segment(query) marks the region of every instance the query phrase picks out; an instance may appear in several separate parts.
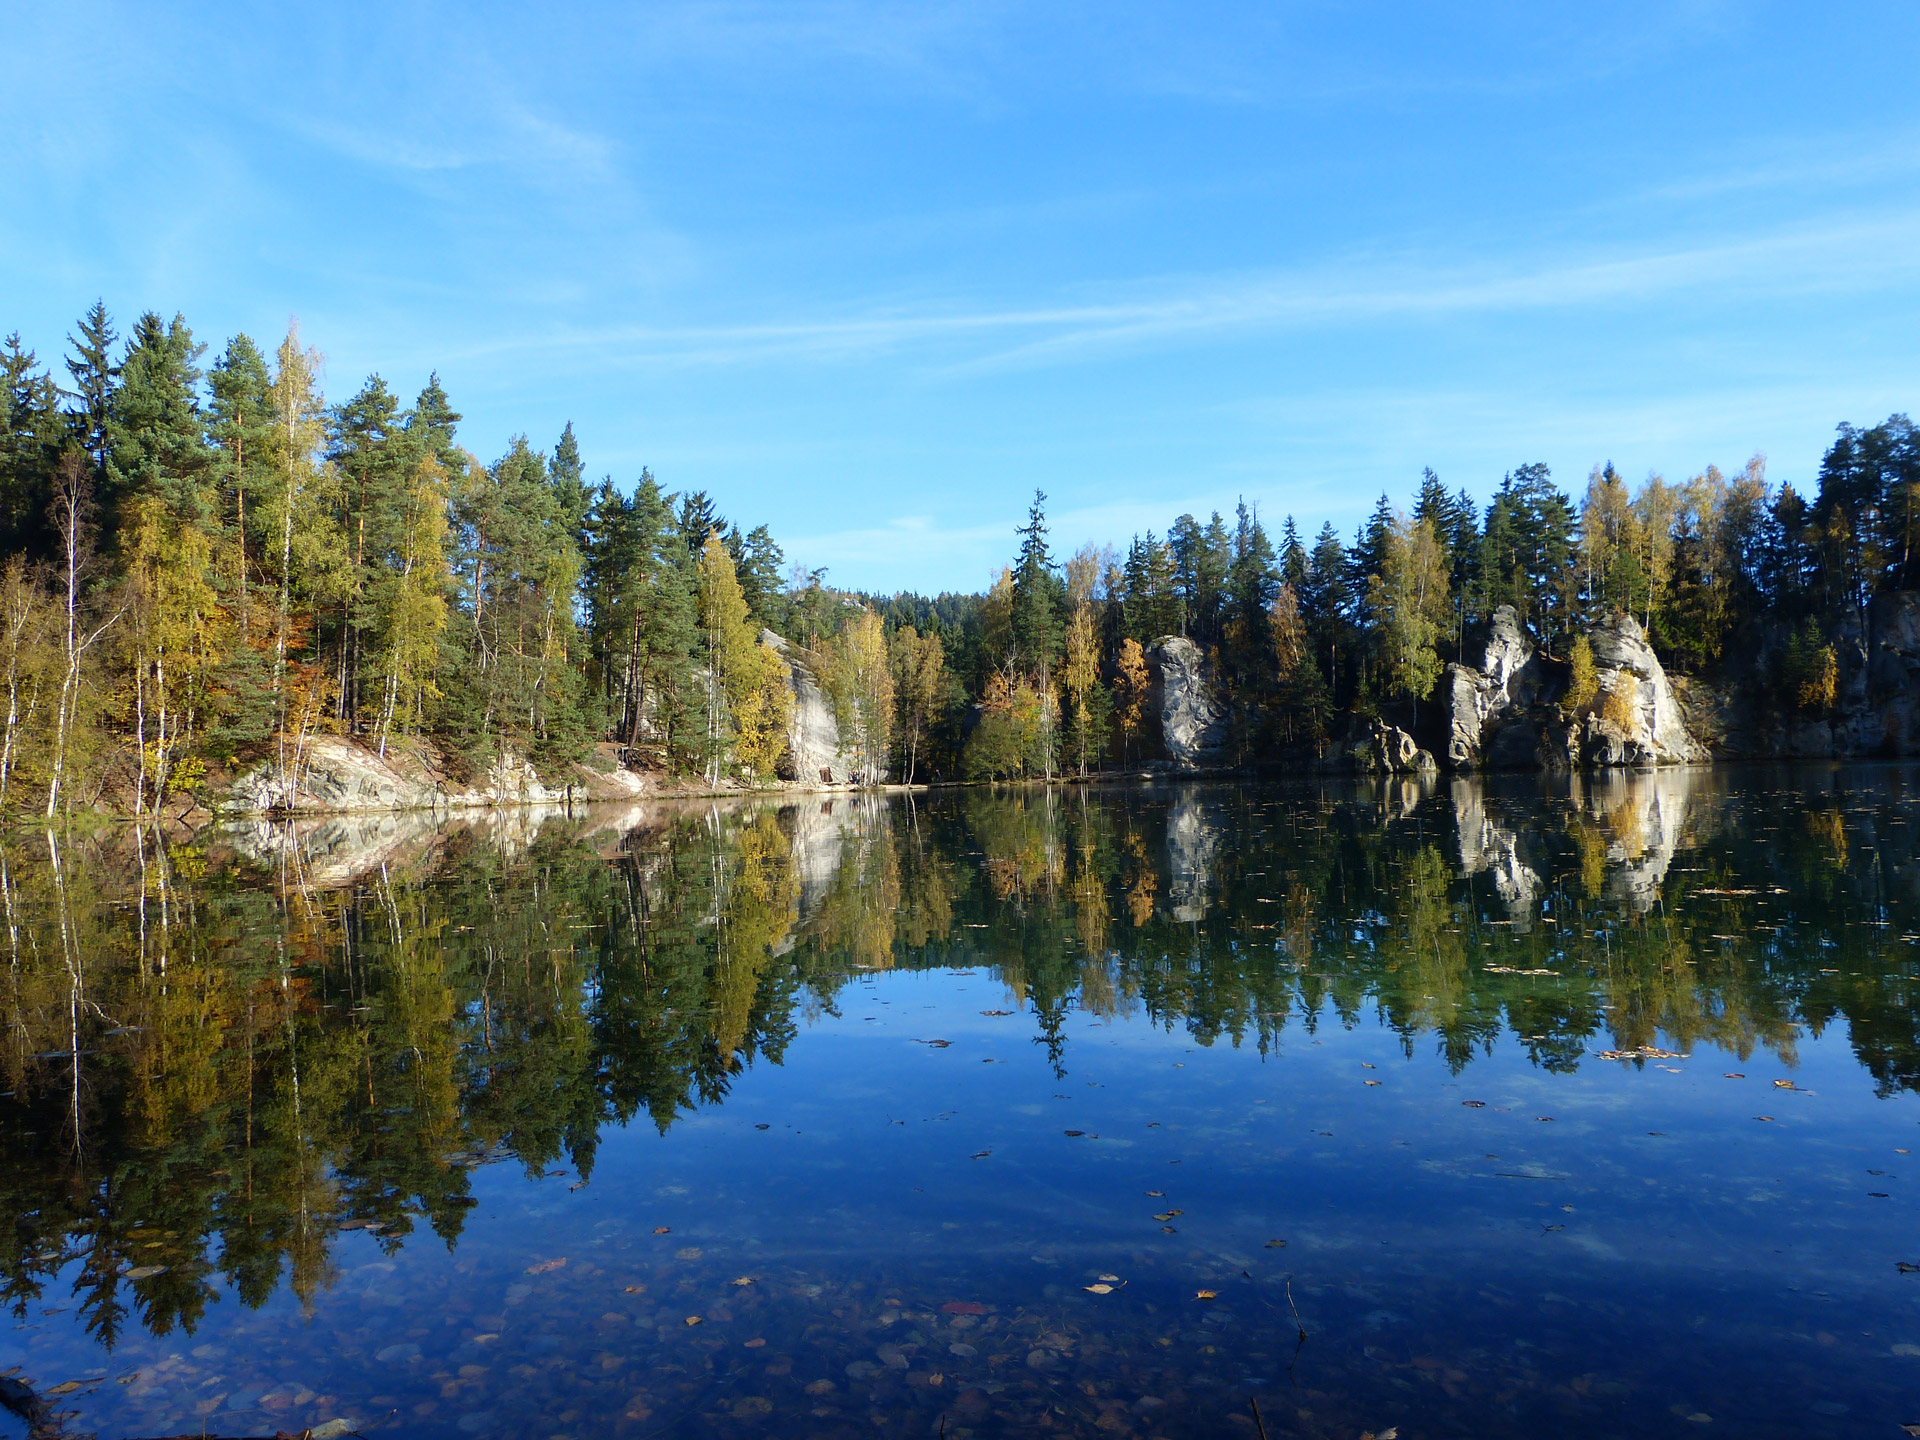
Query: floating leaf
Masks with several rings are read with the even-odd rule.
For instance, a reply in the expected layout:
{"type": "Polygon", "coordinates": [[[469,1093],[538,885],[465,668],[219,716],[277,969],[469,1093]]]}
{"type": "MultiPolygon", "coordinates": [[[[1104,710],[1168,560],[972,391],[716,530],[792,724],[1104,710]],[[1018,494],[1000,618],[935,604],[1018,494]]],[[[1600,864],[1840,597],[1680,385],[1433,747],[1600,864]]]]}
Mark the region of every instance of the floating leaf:
{"type": "Polygon", "coordinates": [[[1383,1082],[1376,1080],[1365,1080],[1363,1083],[1367,1086],[1380,1086],[1383,1082]]]}
{"type": "Polygon", "coordinates": [[[544,1274],[564,1268],[568,1264],[566,1256],[538,1263],[526,1268],[525,1274],[534,1275],[544,1274]]]}
{"type": "Polygon", "coordinates": [[[1075,1129],[1067,1129],[1063,1133],[1069,1137],[1082,1137],[1086,1132],[1075,1129]]]}
{"type": "Polygon", "coordinates": [[[658,1226],[652,1231],[656,1235],[662,1235],[670,1233],[670,1227],[666,1226],[658,1226]]]}
{"type": "Polygon", "coordinates": [[[745,1348],[764,1348],[767,1342],[763,1337],[756,1337],[745,1342],[745,1348]]]}
{"type": "Polygon", "coordinates": [[[164,1273],[169,1267],[162,1265],[136,1267],[126,1273],[126,1278],[133,1281],[143,1280],[164,1273]]]}
{"type": "Polygon", "coordinates": [[[1196,1292],[1196,1298],[1202,1300],[1212,1300],[1217,1298],[1217,1292],[1209,1289],[1201,1289],[1196,1292]]]}
{"type": "Polygon", "coordinates": [[[1461,1102],[1464,1107],[1469,1108],[1485,1108],[1485,1102],[1477,1100],[1468,1100],[1461,1102]]]}
{"type": "Polygon", "coordinates": [[[1746,1078],[1745,1074],[1740,1072],[1725,1072],[1724,1078],[1741,1079],[1746,1078]]]}
{"type": "Polygon", "coordinates": [[[645,1293],[647,1287],[643,1284],[631,1284],[624,1287],[624,1293],[633,1294],[645,1293]]]}
{"type": "Polygon", "coordinates": [[[1089,1292],[1100,1295],[1112,1294],[1114,1287],[1109,1283],[1096,1283],[1082,1287],[1089,1292]]]}
{"type": "Polygon", "coordinates": [[[749,1286],[755,1283],[755,1277],[747,1276],[743,1276],[734,1279],[730,1282],[733,1287],[744,1287],[749,1286]]]}
{"type": "Polygon", "coordinates": [[[686,1317],[684,1322],[687,1327],[697,1326],[703,1323],[703,1317],[696,1315],[686,1317]]]}
{"type": "Polygon", "coordinates": [[[1265,1248],[1283,1248],[1287,1246],[1288,1242],[1282,1239],[1271,1239],[1265,1243],[1265,1248]]]}

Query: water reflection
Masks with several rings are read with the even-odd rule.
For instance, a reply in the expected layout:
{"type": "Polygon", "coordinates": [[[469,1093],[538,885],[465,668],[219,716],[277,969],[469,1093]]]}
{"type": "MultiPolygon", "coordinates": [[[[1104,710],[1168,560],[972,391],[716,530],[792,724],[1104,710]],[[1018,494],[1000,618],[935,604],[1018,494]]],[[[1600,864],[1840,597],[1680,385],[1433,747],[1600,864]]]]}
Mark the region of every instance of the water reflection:
{"type": "Polygon", "coordinates": [[[391,817],[235,827],[185,838],[119,828],[88,837],[16,834],[0,845],[7,954],[0,1134],[0,1292],[17,1318],[70,1282],[87,1332],[110,1347],[135,1324],[158,1335],[197,1326],[224,1286],[249,1307],[286,1288],[307,1306],[339,1280],[332,1256],[343,1231],[369,1230],[388,1253],[427,1236],[454,1247],[471,1212],[475,1169],[507,1164],[548,1185],[589,1182],[603,1131],[641,1116],[662,1132],[698,1108],[723,1104],[744,1068],[783,1059],[811,1018],[838,1013],[846,986],[874,970],[977,969],[1001,981],[1060,1078],[1074,1069],[1069,1015],[1130,1016],[1194,1040],[1273,1053],[1287,1033],[1379,1021],[1410,1055],[1431,1047],[1458,1073],[1510,1035],[1545,1072],[1573,1072],[1605,1052],[1718,1047],[1793,1062],[1800,1042],[1840,1020],[1882,1095],[1914,1088],[1920,1074],[1911,962],[1920,920],[1907,771],[1883,768],[1805,776],[1684,771],[1552,782],[1423,779],[1310,790],[1150,787],[647,808],[589,818],[504,816],[456,827],[391,817]]]}

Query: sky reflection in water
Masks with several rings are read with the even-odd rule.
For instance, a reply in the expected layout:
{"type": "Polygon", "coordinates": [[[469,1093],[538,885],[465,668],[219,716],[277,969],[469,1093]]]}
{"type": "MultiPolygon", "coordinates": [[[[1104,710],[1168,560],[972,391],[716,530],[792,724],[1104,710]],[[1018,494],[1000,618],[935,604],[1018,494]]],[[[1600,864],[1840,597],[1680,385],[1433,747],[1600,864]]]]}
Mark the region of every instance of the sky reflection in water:
{"type": "Polygon", "coordinates": [[[0,1149],[6,1210],[0,1355],[99,1435],[263,1434],[346,1418],[360,1431],[452,1436],[990,1434],[1255,1435],[1252,1398],[1270,1435],[1884,1434],[1920,1417],[1920,1280],[1913,1183],[1920,1045],[1909,994],[1920,925],[1907,769],[1873,768],[1312,788],[1169,787],[672,809],[428,831],[398,820],[235,830],[164,848],[128,832],[3,846],[10,939],[0,1149]]]}

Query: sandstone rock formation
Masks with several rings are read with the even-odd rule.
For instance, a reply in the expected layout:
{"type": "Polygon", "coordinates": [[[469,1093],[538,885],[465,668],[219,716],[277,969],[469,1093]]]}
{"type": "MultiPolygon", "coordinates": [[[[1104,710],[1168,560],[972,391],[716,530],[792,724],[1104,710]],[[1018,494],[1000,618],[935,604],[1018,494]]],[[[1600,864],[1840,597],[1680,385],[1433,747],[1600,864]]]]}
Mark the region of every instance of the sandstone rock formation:
{"type": "Polygon", "coordinates": [[[1446,754],[1450,765],[1457,770],[1470,770],[1483,763],[1483,748],[1490,722],[1527,698],[1515,682],[1525,673],[1534,653],[1512,605],[1501,605],[1494,610],[1481,664],[1476,668],[1458,664],[1449,665],[1445,683],[1449,728],[1446,754]]]}
{"type": "Polygon", "coordinates": [[[570,785],[548,786],[523,757],[503,748],[487,773],[466,784],[451,783],[417,756],[393,746],[386,757],[338,735],[309,736],[284,770],[273,760],[254,767],[234,782],[220,808],[233,813],[278,813],[446,810],[503,806],[565,806],[571,798],[587,799],[588,787],[584,779],[570,785]]]}
{"type": "Polygon", "coordinates": [[[1494,615],[1481,666],[1450,665],[1445,699],[1448,730],[1447,760],[1454,770],[1534,768],[1556,770],[1697,763],[1711,758],[1709,749],[1689,732],[1681,701],[1638,623],[1630,616],[1612,617],[1589,630],[1601,698],[1618,695],[1620,703],[1576,716],[1565,715],[1557,702],[1565,687],[1564,670],[1534,652],[1511,606],[1500,606],[1494,615]]]}
{"type": "Polygon", "coordinates": [[[853,784],[859,759],[844,746],[833,704],[822,687],[805,652],[768,628],[761,630],[760,642],[776,651],[787,664],[794,704],[789,729],[789,750],[778,771],[779,778],[806,786],[853,784]]]}
{"type": "Polygon", "coordinates": [[[1396,774],[1413,774],[1438,769],[1433,756],[1419,746],[1412,736],[1405,731],[1376,719],[1369,735],[1354,747],[1355,766],[1363,771],[1396,774]]]}
{"type": "Polygon", "coordinates": [[[1597,765],[1697,763],[1711,758],[1708,751],[1689,734],[1671,686],[1639,623],[1630,616],[1615,616],[1594,626],[1588,633],[1602,692],[1624,696],[1633,716],[1630,727],[1610,727],[1616,734],[1590,729],[1586,762],[1597,765]]]}
{"type": "Polygon", "coordinates": [[[1172,769],[1197,771],[1226,763],[1230,728],[1230,712],[1207,676],[1205,660],[1197,644],[1184,636],[1170,636],[1157,640],[1149,652],[1154,678],[1152,705],[1160,723],[1164,756],[1172,769]]]}

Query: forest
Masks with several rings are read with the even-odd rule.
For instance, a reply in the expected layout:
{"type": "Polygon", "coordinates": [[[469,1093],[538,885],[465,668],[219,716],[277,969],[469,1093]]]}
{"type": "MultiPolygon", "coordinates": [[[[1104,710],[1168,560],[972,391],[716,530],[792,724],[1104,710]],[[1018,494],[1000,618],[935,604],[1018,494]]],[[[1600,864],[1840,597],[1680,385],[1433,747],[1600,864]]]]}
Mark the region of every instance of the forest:
{"type": "Polygon", "coordinates": [[[375,750],[427,747],[450,772],[483,770],[505,750],[552,772],[600,750],[625,767],[716,785],[769,784],[783,769],[792,701],[788,662],[760,633],[783,635],[821,682],[864,779],[945,780],[1089,775],[1154,758],[1152,647],[1165,636],[1196,644],[1233,717],[1233,759],[1251,766],[1334,742],[1384,711],[1425,702],[1498,605],[1511,604],[1538,643],[1579,671],[1582,627],[1607,614],[1633,614],[1667,666],[1691,674],[1761,664],[1788,706],[1813,713],[1834,705],[1840,649],[1863,632],[1873,596],[1920,585],[1912,544],[1920,498],[1920,441],[1906,417],[1838,429],[1810,497],[1769,481],[1760,456],[1735,472],[1629,481],[1603,463],[1572,496],[1537,462],[1507,471],[1484,508],[1427,470],[1405,509],[1384,496],[1350,540],[1325,523],[1309,540],[1288,515],[1275,536],[1244,501],[1231,518],[1182,516],[1126,545],[1055,554],[1040,493],[985,593],[882,596],[842,590],[787,560],[768,527],[725,518],[705,492],[669,492],[651,475],[589,482],[571,424],[545,450],[520,437],[489,462],[460,446],[455,404],[433,375],[409,405],[377,374],[342,401],[321,393],[321,358],[293,328],[271,351],[240,334],[213,355],[182,318],[143,313],[124,337],[97,302],[47,363],[15,333],[0,346],[0,812],[49,818],[85,807],[150,812],[178,796],[201,799],[245,766],[296,767],[310,736],[344,734],[375,750]]]}

